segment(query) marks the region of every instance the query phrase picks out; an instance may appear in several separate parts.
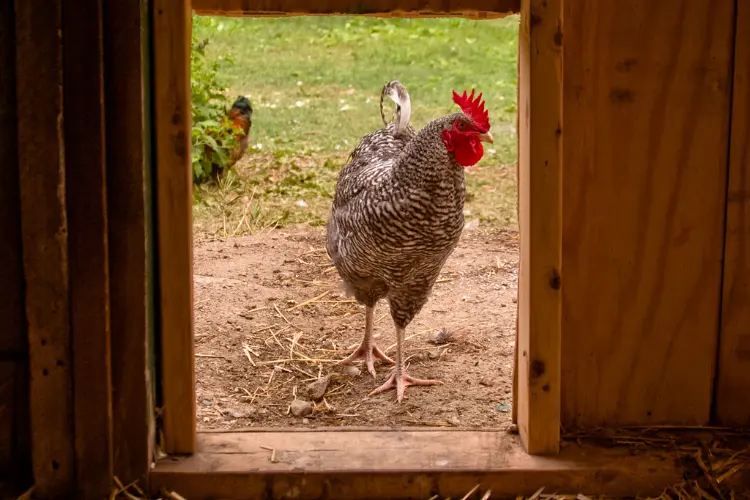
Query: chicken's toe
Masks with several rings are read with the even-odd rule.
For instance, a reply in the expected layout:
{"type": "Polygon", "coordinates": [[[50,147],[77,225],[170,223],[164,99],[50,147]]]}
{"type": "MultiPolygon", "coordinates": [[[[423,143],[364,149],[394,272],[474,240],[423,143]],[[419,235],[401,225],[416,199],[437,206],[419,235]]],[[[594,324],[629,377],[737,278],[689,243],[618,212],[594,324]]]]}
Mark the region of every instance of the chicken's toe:
{"type": "Polygon", "coordinates": [[[386,391],[395,388],[397,393],[397,402],[401,403],[405,392],[405,388],[409,386],[424,386],[443,385],[443,382],[438,380],[422,379],[414,378],[404,371],[398,374],[398,370],[394,370],[389,377],[386,382],[371,392],[368,396],[372,396],[386,391]]]}
{"type": "Polygon", "coordinates": [[[374,366],[375,359],[378,359],[387,364],[395,364],[395,361],[393,360],[384,353],[375,345],[367,345],[363,342],[356,350],[346,358],[338,362],[339,365],[348,365],[360,359],[364,359],[369,373],[375,378],[376,376],[376,372],[374,366]]]}

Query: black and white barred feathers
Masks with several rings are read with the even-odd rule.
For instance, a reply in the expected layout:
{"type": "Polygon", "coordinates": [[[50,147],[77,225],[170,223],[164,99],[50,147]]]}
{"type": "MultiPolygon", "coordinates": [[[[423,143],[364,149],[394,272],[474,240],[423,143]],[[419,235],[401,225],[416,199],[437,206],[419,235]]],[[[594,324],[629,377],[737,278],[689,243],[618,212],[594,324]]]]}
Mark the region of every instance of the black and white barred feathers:
{"type": "Polygon", "coordinates": [[[331,212],[328,222],[326,249],[344,283],[345,290],[363,304],[373,307],[379,299],[388,298],[393,318],[397,326],[406,327],[424,305],[444,263],[457,245],[464,223],[463,209],[465,200],[464,170],[448,152],[440,136],[442,130],[464,115],[460,112],[433,120],[417,133],[410,125],[411,105],[408,92],[397,80],[387,83],[381,95],[381,116],[386,124],[383,112],[383,98],[386,94],[397,104],[395,121],[361,139],[339,174],[331,212]]]}

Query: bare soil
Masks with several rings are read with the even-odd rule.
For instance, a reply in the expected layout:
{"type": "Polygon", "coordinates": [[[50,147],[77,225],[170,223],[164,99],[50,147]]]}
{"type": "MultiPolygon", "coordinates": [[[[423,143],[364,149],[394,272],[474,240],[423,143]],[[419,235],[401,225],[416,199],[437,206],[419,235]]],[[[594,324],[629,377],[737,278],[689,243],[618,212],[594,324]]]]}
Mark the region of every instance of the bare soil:
{"type": "MultiPolygon", "coordinates": [[[[425,426],[506,428],[510,425],[517,288],[518,247],[516,234],[465,230],[460,244],[446,264],[426,306],[407,329],[405,351],[411,376],[440,379],[445,385],[407,388],[402,404],[397,404],[394,390],[368,398],[368,393],[386,380],[391,368],[376,363],[377,379],[373,379],[361,362],[349,367],[335,364],[361,341],[364,329],[364,309],[342,295],[339,278],[324,249],[323,228],[296,227],[219,241],[195,241],[195,337],[198,421],[199,429],[234,429],[251,427],[394,426],[425,426]]],[[[376,310],[375,343],[393,357],[395,353],[395,334],[384,300],[376,310]]]]}

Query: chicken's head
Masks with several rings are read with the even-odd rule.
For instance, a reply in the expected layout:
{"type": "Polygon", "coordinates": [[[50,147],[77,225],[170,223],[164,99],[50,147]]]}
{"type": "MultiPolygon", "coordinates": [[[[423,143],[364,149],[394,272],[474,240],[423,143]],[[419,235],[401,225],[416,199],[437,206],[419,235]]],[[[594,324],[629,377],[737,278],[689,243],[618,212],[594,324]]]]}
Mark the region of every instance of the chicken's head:
{"type": "Polygon", "coordinates": [[[489,131],[490,127],[488,112],[484,107],[481,93],[475,99],[473,90],[468,97],[466,90],[461,96],[453,90],[453,101],[461,107],[463,114],[448,124],[448,128],[442,130],[441,137],[448,151],[453,153],[458,164],[464,167],[475,165],[482,157],[484,152],[482,142],[493,143],[493,138],[489,131]]]}

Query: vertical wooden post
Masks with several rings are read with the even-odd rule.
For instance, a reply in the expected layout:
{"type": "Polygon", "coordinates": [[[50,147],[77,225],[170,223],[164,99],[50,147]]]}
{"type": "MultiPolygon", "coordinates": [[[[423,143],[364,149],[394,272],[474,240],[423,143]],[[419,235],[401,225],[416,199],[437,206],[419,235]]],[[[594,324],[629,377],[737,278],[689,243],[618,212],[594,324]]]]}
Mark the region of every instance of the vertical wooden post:
{"type": "Polygon", "coordinates": [[[66,498],[74,488],[75,475],[71,383],[71,347],[69,313],[68,260],[68,227],[65,209],[65,167],[63,159],[62,56],[62,0],[16,0],[18,150],[23,258],[26,287],[26,310],[30,359],[32,455],[36,494],[42,498],[66,498]]]}
{"type": "Polygon", "coordinates": [[[523,0],[521,4],[521,24],[519,42],[519,207],[521,255],[520,259],[517,350],[518,354],[517,421],[524,444],[530,454],[553,454],[559,452],[561,371],[561,293],[562,279],[561,260],[562,238],[561,222],[562,144],[562,48],[563,44],[562,0],[523,0]]]}
{"type": "Polygon", "coordinates": [[[108,250],[104,123],[102,9],[101,0],[65,0],[63,11],[63,85],[65,180],[69,232],[68,239],[71,330],[73,354],[73,396],[77,491],[81,499],[99,499],[108,496],[112,485],[112,426],[108,250]]]}
{"type": "Polygon", "coordinates": [[[195,446],[196,420],[193,332],[193,312],[192,205],[190,67],[191,11],[189,0],[155,0],[153,6],[153,50],[156,159],[159,291],[161,355],[162,419],[165,452],[175,454],[193,453],[195,446]]]}
{"type": "Polygon", "coordinates": [[[0,301],[0,375],[3,379],[0,383],[0,469],[12,471],[21,487],[26,488],[30,485],[31,459],[29,447],[28,360],[28,345],[24,307],[24,283],[21,242],[16,99],[16,52],[15,15],[13,2],[0,2],[0,66],[4,75],[0,80],[0,128],[3,132],[0,142],[0,199],[0,282],[3,297],[0,301]]]}
{"type": "Polygon", "coordinates": [[[727,426],[750,427],[750,400],[747,396],[750,391],[750,5],[740,0],[735,2],[736,8],[735,17],[734,64],[728,182],[721,321],[719,360],[714,406],[714,423],[727,426]]]}
{"type": "Polygon", "coordinates": [[[148,8],[145,0],[123,0],[103,3],[107,159],[107,199],[108,205],[111,339],[112,351],[118,359],[128,361],[112,363],[113,415],[113,473],[126,484],[137,480],[143,485],[148,478],[153,444],[153,396],[148,374],[151,369],[148,347],[153,331],[149,318],[150,295],[155,292],[149,287],[147,266],[148,230],[147,191],[150,187],[147,178],[150,155],[150,114],[146,113],[150,84],[146,68],[150,61],[147,42],[151,35],[147,28],[148,8]]]}

